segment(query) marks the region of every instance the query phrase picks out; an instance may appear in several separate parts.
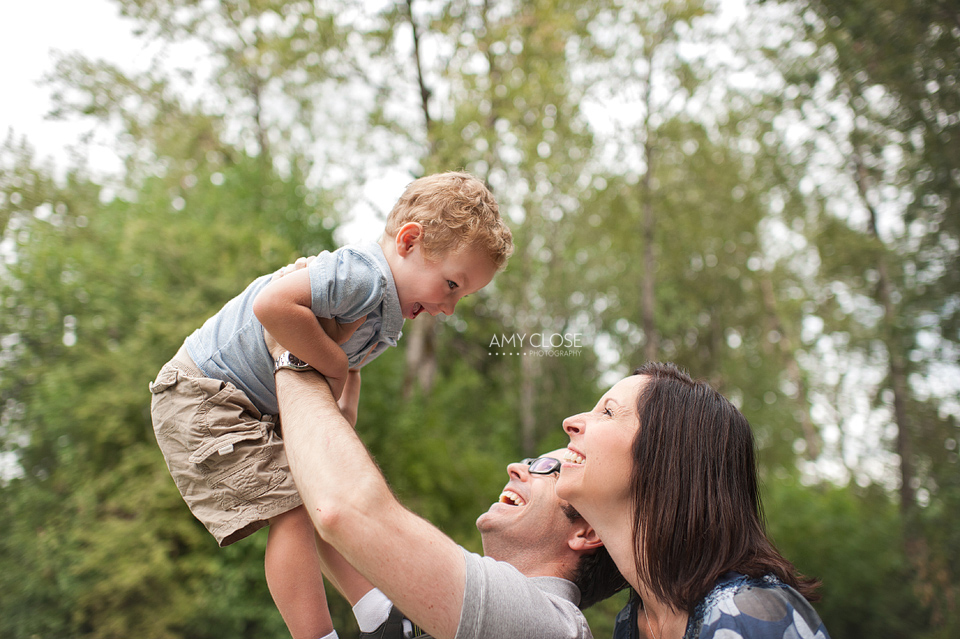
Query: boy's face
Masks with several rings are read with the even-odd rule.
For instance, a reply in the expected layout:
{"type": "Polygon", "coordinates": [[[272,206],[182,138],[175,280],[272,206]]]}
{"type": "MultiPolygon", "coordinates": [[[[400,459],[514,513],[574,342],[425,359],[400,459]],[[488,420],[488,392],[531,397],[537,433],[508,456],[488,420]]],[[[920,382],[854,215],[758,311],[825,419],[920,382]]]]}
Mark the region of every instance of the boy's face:
{"type": "Polygon", "coordinates": [[[392,269],[403,317],[411,320],[424,311],[434,316],[440,313],[451,315],[460,299],[481,289],[491,281],[497,270],[492,261],[480,251],[471,247],[463,247],[457,252],[448,252],[435,256],[430,260],[425,259],[419,241],[412,246],[401,250],[399,259],[392,269]]]}

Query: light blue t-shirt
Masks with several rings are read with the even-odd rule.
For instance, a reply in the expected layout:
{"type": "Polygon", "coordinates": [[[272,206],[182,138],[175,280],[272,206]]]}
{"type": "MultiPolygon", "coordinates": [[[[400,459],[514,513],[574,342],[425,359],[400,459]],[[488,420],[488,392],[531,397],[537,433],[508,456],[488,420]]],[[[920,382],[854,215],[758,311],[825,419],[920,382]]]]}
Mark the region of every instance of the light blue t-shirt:
{"type": "MultiPolygon", "coordinates": [[[[342,347],[352,368],[363,367],[388,348],[397,344],[404,321],[394,280],[382,248],[375,241],[341,248],[331,252],[323,251],[308,266],[311,289],[311,308],[316,316],[336,319],[342,323],[350,322],[366,315],[367,319],[342,347]]],[[[185,345],[191,358],[205,375],[231,383],[244,392],[263,414],[275,415],[279,412],[274,377],[273,360],[263,340],[263,328],[251,309],[256,296],[271,281],[272,273],[258,278],[185,340],[185,345]]]]}

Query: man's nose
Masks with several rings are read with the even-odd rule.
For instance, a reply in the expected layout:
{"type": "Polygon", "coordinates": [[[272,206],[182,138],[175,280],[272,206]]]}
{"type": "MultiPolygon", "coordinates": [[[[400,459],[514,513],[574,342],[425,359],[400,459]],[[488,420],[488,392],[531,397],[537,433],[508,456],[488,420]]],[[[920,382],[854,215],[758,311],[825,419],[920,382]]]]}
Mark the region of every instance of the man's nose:
{"type": "Polygon", "coordinates": [[[508,474],[512,477],[521,478],[529,474],[529,466],[522,462],[514,462],[507,465],[508,474]]]}

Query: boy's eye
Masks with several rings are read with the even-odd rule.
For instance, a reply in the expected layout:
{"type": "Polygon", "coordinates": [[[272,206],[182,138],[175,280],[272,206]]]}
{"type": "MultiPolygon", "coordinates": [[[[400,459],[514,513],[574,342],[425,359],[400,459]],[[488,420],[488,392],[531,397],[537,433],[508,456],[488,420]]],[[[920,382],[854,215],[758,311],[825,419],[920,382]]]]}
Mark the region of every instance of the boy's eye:
{"type": "Polygon", "coordinates": [[[451,289],[455,289],[459,287],[457,283],[450,280],[447,280],[448,287],[451,289]]]}

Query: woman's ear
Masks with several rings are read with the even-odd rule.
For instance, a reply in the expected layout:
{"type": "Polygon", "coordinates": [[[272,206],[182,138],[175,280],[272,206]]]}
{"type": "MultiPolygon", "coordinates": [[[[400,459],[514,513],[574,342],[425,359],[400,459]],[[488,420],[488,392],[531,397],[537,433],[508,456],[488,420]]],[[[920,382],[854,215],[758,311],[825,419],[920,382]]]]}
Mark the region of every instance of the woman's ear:
{"type": "Polygon", "coordinates": [[[576,550],[592,550],[603,546],[603,543],[594,529],[581,519],[582,525],[577,530],[575,535],[569,539],[568,543],[571,549],[576,550]]]}
{"type": "Polygon", "coordinates": [[[396,246],[397,254],[402,257],[406,257],[421,243],[423,236],[423,229],[420,223],[414,222],[409,222],[400,227],[396,236],[396,246]]]}

